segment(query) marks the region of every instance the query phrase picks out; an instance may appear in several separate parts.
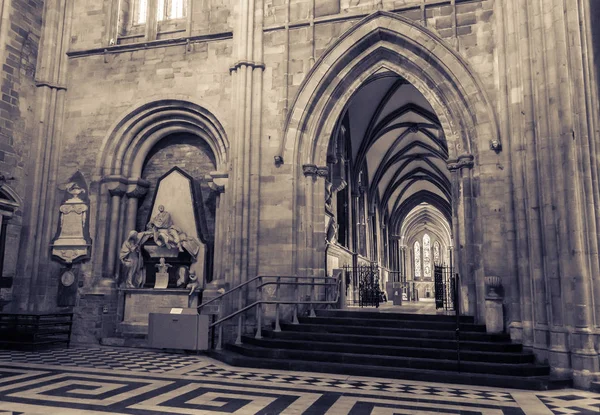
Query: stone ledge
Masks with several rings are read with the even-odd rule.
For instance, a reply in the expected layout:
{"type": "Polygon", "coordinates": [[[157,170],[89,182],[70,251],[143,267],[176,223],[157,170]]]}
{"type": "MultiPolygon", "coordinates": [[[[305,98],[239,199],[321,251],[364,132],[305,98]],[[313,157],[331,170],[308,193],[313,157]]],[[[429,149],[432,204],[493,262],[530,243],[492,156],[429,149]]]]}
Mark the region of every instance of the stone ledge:
{"type": "Polygon", "coordinates": [[[128,293],[147,294],[154,295],[177,294],[181,294],[183,293],[188,294],[190,290],[189,289],[173,288],[169,289],[169,288],[164,289],[144,288],[119,288],[118,290],[119,292],[128,293]]]}
{"type": "Polygon", "coordinates": [[[233,38],[233,32],[223,32],[212,34],[200,35],[170,39],[166,39],[151,41],[141,41],[136,43],[108,46],[106,47],[80,50],[72,50],[67,52],[68,57],[73,58],[97,55],[122,53],[137,50],[172,46],[187,45],[191,43],[225,40],[233,38]]]}

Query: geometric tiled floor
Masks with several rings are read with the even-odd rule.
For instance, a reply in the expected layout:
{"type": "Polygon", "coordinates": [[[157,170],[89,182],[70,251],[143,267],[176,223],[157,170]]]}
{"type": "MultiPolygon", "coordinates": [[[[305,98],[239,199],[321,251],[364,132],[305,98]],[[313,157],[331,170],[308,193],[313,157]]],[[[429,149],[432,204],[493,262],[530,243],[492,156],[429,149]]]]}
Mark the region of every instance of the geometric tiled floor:
{"type": "Polygon", "coordinates": [[[135,349],[99,347],[74,347],[40,352],[16,352],[0,351],[0,414],[89,415],[123,414],[140,415],[178,414],[195,415],[220,414],[364,414],[383,415],[406,414],[467,414],[505,415],[600,414],[600,394],[574,390],[538,392],[361,377],[239,368],[228,366],[204,356],[172,354],[135,349]]]}

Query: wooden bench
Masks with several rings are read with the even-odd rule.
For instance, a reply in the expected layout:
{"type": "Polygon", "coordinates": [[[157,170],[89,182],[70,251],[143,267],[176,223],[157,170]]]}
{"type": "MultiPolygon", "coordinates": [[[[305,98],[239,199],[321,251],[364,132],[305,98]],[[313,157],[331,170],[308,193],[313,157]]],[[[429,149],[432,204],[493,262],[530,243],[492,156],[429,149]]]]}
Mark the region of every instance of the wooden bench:
{"type": "Polygon", "coordinates": [[[73,313],[62,312],[48,313],[41,312],[35,313],[0,313],[0,348],[22,350],[28,350],[56,344],[65,343],[69,348],[73,317],[73,313]]]}

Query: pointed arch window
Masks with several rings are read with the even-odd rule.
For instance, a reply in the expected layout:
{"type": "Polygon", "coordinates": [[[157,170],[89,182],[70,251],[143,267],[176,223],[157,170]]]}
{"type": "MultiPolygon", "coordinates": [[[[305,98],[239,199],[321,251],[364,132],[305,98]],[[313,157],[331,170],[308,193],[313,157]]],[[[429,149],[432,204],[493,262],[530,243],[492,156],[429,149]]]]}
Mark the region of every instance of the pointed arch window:
{"type": "Polygon", "coordinates": [[[157,20],[162,21],[174,19],[180,19],[186,17],[186,4],[187,0],[158,0],[157,20]]]}
{"type": "Polygon", "coordinates": [[[134,4],[134,11],[133,16],[134,14],[133,23],[136,25],[141,25],[146,23],[147,19],[148,0],[136,0],[134,4]]]}
{"type": "Polygon", "coordinates": [[[189,29],[186,21],[190,8],[189,0],[113,0],[118,6],[113,10],[116,27],[109,32],[114,33],[116,37],[110,39],[108,44],[126,44],[151,40],[158,40],[175,36],[180,36],[185,32],[189,35],[189,29]]]}
{"type": "Polygon", "coordinates": [[[434,264],[439,264],[441,263],[441,259],[440,252],[441,252],[440,247],[440,243],[437,241],[435,241],[433,247],[433,258],[434,264]]]}
{"type": "Polygon", "coordinates": [[[414,277],[416,278],[420,278],[421,276],[421,253],[419,240],[414,243],[414,277]]]}
{"type": "Polygon", "coordinates": [[[423,239],[423,274],[424,278],[432,278],[431,265],[431,249],[430,238],[428,234],[424,234],[423,239]]]}

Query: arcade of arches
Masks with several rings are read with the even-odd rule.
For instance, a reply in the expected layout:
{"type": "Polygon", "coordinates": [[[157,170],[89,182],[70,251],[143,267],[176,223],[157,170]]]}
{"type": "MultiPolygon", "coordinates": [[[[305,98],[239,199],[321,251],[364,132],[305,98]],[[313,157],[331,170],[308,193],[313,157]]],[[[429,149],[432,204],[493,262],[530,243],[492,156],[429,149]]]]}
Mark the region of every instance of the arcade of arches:
{"type": "Polygon", "coordinates": [[[404,301],[427,301],[435,295],[433,265],[448,266],[460,275],[460,309],[483,324],[487,320],[486,297],[491,280],[501,287],[503,329],[559,374],[571,376],[580,387],[600,378],[600,197],[598,68],[600,60],[599,7],[594,0],[450,0],[358,1],[178,0],[168,9],[153,9],[157,1],[119,1],[33,0],[0,2],[0,52],[2,79],[0,110],[0,303],[7,311],[74,311],[73,341],[92,343],[146,333],[148,312],[163,306],[189,306],[186,286],[176,287],[178,275],[195,273],[206,293],[237,286],[259,275],[327,276],[347,265],[376,264],[382,290],[391,282],[401,283],[404,301]],[[173,250],[159,245],[158,237],[171,238],[173,250]],[[159,274],[168,274],[167,288],[159,288],[159,274]],[[129,256],[132,248],[150,241],[135,257],[129,256]],[[167,272],[158,259],[169,251],[167,272]]]}

